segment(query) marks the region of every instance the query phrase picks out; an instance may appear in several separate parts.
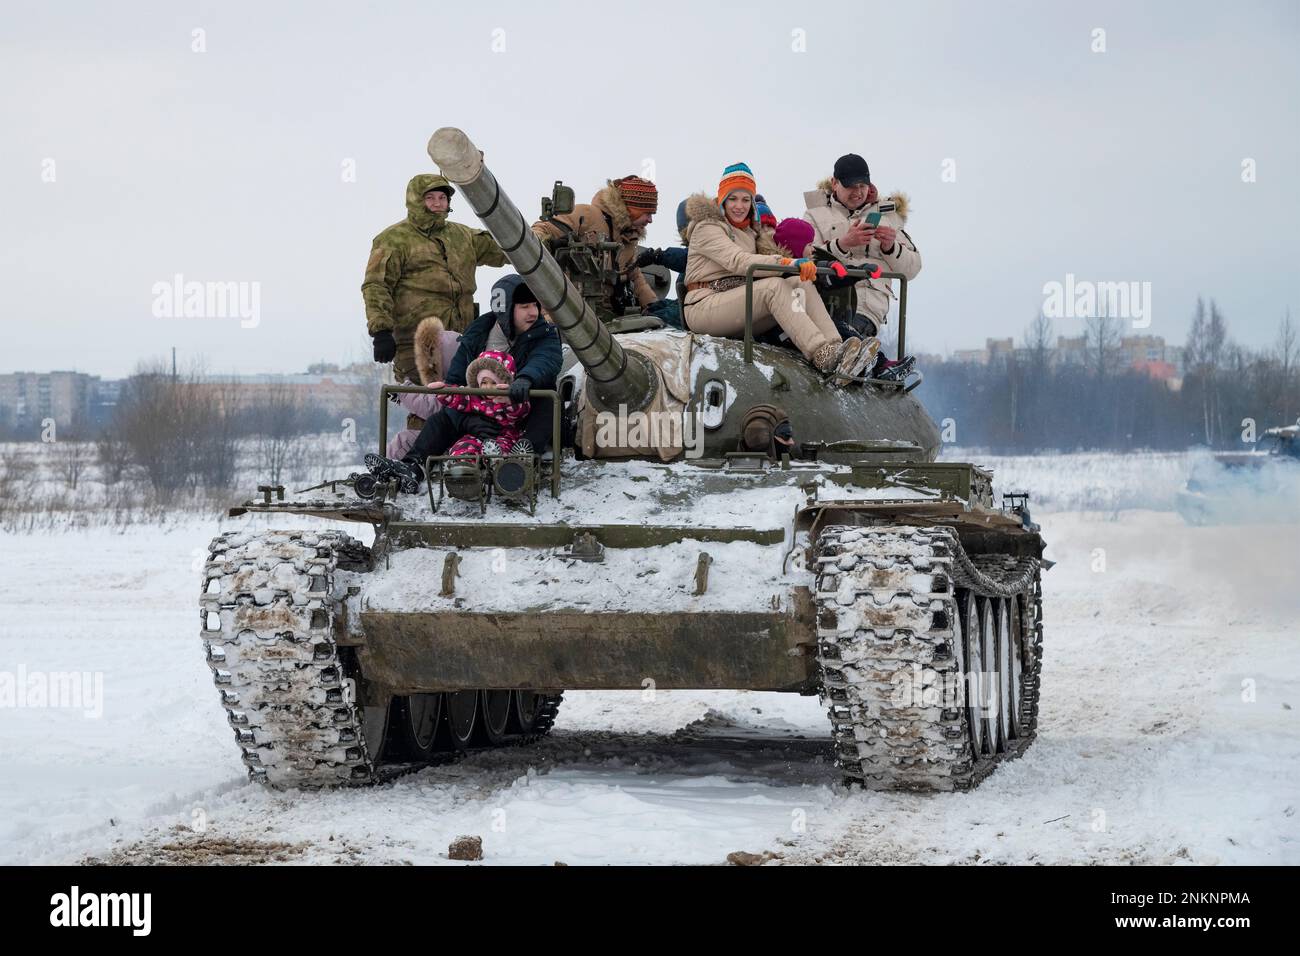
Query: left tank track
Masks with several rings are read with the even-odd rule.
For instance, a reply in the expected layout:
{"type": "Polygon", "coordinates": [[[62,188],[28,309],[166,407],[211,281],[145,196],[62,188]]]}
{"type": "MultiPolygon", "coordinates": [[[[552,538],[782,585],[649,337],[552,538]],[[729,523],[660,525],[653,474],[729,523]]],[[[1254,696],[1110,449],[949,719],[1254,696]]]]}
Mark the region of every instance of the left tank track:
{"type": "Polygon", "coordinates": [[[314,788],[369,784],[377,780],[383,728],[367,736],[356,684],[335,638],[335,616],[342,596],[335,591],[337,572],[368,568],[369,552],[360,542],[338,531],[273,531],[257,534],[238,532],[225,533],[211,541],[200,601],[202,636],[210,669],[251,779],[278,788],[314,788]]]}
{"type": "Polygon", "coordinates": [[[217,536],[209,546],[200,601],[201,629],[207,660],[251,780],[279,789],[316,789],[383,782],[433,763],[453,760],[467,751],[536,742],[552,729],[563,696],[561,691],[538,692],[530,722],[494,742],[480,741],[458,750],[440,729],[437,753],[413,762],[393,762],[389,744],[389,705],[367,706],[358,692],[359,669],[353,649],[336,643],[340,608],[356,575],[370,570],[372,555],[365,545],[340,531],[271,531],[262,533],[230,532],[217,536]]]}

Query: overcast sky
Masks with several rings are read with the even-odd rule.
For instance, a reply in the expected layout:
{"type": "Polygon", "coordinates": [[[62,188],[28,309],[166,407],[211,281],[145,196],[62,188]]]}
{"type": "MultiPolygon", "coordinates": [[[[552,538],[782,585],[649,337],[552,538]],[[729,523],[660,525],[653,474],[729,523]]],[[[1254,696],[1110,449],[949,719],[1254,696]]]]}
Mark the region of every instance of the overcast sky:
{"type": "MultiPolygon", "coordinates": [[[[520,4],[486,0],[478,3],[59,3],[10,7],[0,37],[0,263],[5,331],[0,371],[71,368],[116,377],[176,345],[183,362],[202,356],[213,371],[294,371],[314,361],[368,357],[360,284],[372,236],[402,217],[405,181],[433,167],[424,149],[434,128],[451,124],[467,130],[516,204],[529,216],[557,178],[587,199],[607,178],[652,167],[662,195],[650,242],[672,244],[674,207],[689,191],[713,191],[726,164],[747,161],[778,217],[802,214],[802,197],[846,150],[864,154],[882,191],[905,190],[914,204],[909,226],[925,264],[911,291],[909,333],[914,349],[948,350],[1022,332],[1042,305],[1045,282],[1078,280],[1151,282],[1151,332],[1181,343],[1198,292],[1218,300],[1235,338],[1254,347],[1271,342],[1286,307],[1299,308],[1300,3],[859,3],[816,6],[785,3],[520,4]],[[259,319],[154,316],[155,285],[181,274],[186,280],[258,283],[259,319]]],[[[479,271],[479,304],[500,270],[479,271]]],[[[1059,319],[1057,332],[1077,335],[1081,321],[1059,319]]],[[[478,226],[468,209],[453,203],[453,218],[478,226]]]]}

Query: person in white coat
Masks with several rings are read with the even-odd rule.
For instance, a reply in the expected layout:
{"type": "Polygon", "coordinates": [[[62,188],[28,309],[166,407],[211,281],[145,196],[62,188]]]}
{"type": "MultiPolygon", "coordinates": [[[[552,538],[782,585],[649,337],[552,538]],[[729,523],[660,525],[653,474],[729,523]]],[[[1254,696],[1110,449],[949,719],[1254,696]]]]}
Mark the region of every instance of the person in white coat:
{"type": "MultiPolygon", "coordinates": [[[[817,188],[804,194],[806,210],[803,218],[815,228],[814,247],[834,257],[849,267],[859,267],[868,262],[879,264],[883,272],[898,272],[912,281],[921,269],[921,257],[915,243],[904,228],[908,212],[908,199],[903,193],[894,193],[882,201],[871,179],[866,160],[856,154],[847,154],[836,160],[832,177],[819,183],[817,188]]],[[[865,335],[876,335],[887,320],[890,303],[896,297],[891,280],[864,278],[853,287],[856,314],[871,324],[862,328],[865,335]]]]}

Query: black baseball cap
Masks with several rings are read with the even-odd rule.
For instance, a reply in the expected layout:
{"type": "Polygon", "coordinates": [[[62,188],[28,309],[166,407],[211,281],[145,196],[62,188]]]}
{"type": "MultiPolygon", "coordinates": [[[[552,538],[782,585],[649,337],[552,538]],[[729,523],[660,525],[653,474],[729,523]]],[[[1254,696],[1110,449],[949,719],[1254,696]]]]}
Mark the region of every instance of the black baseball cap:
{"type": "Polygon", "coordinates": [[[835,161],[833,173],[834,178],[843,185],[850,186],[861,184],[870,184],[869,167],[864,158],[857,154],[850,153],[842,156],[835,161]]]}

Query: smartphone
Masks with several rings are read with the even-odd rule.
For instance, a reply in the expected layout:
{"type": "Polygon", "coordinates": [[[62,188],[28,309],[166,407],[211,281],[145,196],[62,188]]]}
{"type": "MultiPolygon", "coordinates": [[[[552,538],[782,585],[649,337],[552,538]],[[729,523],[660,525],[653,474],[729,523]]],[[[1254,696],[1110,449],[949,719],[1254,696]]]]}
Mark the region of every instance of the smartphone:
{"type": "Polygon", "coordinates": [[[879,211],[872,211],[866,217],[866,223],[871,227],[877,227],[881,220],[883,214],[879,211]]]}

